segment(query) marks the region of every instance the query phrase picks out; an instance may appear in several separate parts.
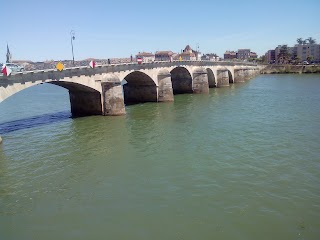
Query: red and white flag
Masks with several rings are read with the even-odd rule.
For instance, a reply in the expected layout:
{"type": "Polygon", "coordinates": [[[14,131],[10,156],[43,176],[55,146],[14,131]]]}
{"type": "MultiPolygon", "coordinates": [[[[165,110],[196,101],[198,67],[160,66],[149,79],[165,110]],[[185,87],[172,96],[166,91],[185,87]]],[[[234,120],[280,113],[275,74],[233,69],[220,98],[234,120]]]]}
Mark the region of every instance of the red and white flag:
{"type": "Polygon", "coordinates": [[[2,72],[5,76],[9,76],[11,74],[12,70],[4,64],[2,67],[1,73],[2,72]]]}
{"type": "Polygon", "coordinates": [[[90,67],[94,69],[96,64],[94,60],[91,60],[89,64],[90,67]]]}

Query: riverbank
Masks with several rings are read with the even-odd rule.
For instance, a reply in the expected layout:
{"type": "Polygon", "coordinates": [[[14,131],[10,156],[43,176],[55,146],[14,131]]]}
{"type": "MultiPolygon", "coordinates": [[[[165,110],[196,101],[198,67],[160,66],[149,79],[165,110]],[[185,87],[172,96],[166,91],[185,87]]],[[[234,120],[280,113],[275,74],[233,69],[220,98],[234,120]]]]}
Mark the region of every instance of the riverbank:
{"type": "Polygon", "coordinates": [[[287,73],[293,74],[312,73],[320,73],[320,65],[275,65],[271,64],[273,65],[268,65],[266,68],[262,69],[260,73],[263,74],[289,74],[287,73]]]}

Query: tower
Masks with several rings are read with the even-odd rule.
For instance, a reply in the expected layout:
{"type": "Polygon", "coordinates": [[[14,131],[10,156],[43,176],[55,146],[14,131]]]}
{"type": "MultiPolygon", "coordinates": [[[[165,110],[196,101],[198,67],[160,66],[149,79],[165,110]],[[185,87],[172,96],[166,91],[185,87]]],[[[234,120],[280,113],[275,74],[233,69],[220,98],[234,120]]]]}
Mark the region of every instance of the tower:
{"type": "Polygon", "coordinates": [[[7,43],[7,51],[6,58],[6,62],[9,63],[12,61],[12,54],[11,54],[7,43]]]}

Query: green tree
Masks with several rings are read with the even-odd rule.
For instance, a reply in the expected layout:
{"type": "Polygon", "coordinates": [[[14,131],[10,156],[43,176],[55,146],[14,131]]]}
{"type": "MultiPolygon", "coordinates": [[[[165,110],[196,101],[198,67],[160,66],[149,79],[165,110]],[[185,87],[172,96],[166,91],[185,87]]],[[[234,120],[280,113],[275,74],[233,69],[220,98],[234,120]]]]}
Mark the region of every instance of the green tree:
{"type": "Polygon", "coordinates": [[[279,53],[277,57],[278,59],[278,63],[282,63],[283,64],[289,63],[291,59],[290,60],[291,55],[289,51],[289,49],[287,45],[282,45],[280,48],[279,53]]]}
{"type": "Polygon", "coordinates": [[[310,56],[310,54],[307,58],[307,60],[309,63],[313,60],[313,56],[310,56]]]}
{"type": "Polygon", "coordinates": [[[265,55],[263,55],[257,59],[257,62],[263,63],[267,63],[267,59],[265,55]]]}
{"type": "Polygon", "coordinates": [[[315,44],[316,42],[316,40],[311,37],[310,37],[305,40],[307,40],[309,44],[315,44]]]}
{"type": "Polygon", "coordinates": [[[301,38],[299,38],[296,40],[299,45],[303,44],[303,39],[301,38]]]}

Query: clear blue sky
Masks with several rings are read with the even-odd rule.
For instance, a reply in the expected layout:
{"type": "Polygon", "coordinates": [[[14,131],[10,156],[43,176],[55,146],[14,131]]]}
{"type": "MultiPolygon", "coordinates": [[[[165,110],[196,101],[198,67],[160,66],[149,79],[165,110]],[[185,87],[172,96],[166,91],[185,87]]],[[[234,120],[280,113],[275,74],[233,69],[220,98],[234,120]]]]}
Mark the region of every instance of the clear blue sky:
{"type": "Polygon", "coordinates": [[[158,50],[171,50],[177,53],[189,43],[194,49],[198,43],[202,53],[216,53],[221,57],[226,50],[236,50],[240,48],[249,48],[260,55],[280,44],[294,45],[297,38],[313,37],[320,43],[320,0],[289,1],[233,0],[218,1],[212,0],[183,1],[177,0],[161,0],[157,1],[149,0],[93,0],[89,1],[77,0],[60,1],[34,0],[5,0],[0,3],[0,15],[2,22],[0,37],[0,62],[5,62],[6,46],[8,41],[14,60],[27,60],[40,61],[52,59],[58,60],[71,59],[70,31],[74,29],[76,38],[74,42],[75,59],[79,60],[91,57],[98,58],[127,57],[140,51],[154,52],[158,50]]]}

